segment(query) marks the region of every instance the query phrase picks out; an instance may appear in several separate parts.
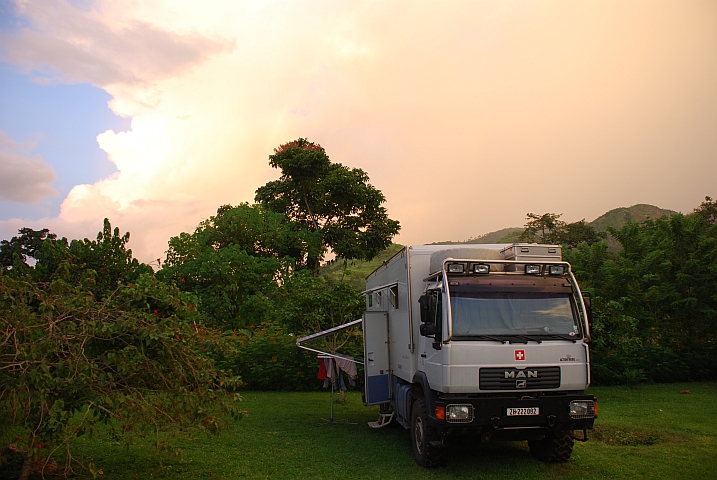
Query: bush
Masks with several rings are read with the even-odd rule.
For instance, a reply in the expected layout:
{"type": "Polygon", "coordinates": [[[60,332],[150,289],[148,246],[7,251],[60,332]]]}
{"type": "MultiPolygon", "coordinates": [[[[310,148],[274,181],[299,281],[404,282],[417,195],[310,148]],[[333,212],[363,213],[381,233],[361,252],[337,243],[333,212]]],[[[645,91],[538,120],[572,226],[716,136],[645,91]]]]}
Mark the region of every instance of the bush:
{"type": "Polygon", "coordinates": [[[155,434],[166,428],[196,427],[214,432],[227,425],[228,417],[242,417],[237,402],[240,398],[232,390],[239,385],[239,379],[217,368],[212,360],[201,353],[196,333],[199,318],[193,306],[179,291],[156,281],[152,275],[142,275],[136,284],[119,287],[104,300],[97,301],[92,291],[71,284],[58,275],[48,284],[38,284],[26,279],[0,272],[0,412],[4,425],[2,436],[11,432],[24,438],[21,448],[25,472],[48,451],[64,448],[68,462],[72,459],[69,448],[71,438],[92,431],[97,423],[108,425],[117,436],[155,434]]]}
{"type": "MultiPolygon", "coordinates": [[[[222,366],[236,371],[242,378],[245,388],[252,390],[290,391],[314,391],[322,389],[322,381],[317,378],[319,366],[317,353],[298,348],[296,344],[296,336],[286,331],[285,327],[270,323],[263,323],[240,332],[224,333],[225,338],[231,338],[237,348],[231,353],[223,352],[218,362],[222,366]]],[[[359,345],[355,348],[346,349],[356,355],[355,350],[363,348],[359,345]]],[[[361,372],[357,384],[359,389],[363,379],[361,372]]],[[[356,354],[361,358],[361,353],[356,354]]]]}

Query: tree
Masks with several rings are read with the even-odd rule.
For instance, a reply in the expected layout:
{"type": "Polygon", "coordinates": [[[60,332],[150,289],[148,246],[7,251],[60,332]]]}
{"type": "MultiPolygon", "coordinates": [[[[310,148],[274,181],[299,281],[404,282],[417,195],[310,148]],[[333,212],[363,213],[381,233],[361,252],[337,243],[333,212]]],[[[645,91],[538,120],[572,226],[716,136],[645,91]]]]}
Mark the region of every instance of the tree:
{"type": "Polygon", "coordinates": [[[285,214],[303,235],[305,255],[298,260],[316,276],[321,261],[329,249],[342,258],[350,260],[357,259],[370,260],[391,244],[391,238],[397,234],[400,228],[399,222],[389,218],[384,207],[385,198],[380,191],[368,183],[369,176],[361,169],[350,169],[338,163],[331,162],[323,147],[302,138],[277,147],[269,158],[270,165],[281,170],[281,177],[257,189],[255,199],[273,212],[285,214]]]}
{"type": "Polygon", "coordinates": [[[576,248],[579,244],[584,243],[591,245],[605,239],[607,235],[603,232],[597,232],[595,228],[585,223],[584,219],[577,222],[567,223],[558,219],[563,215],[559,214],[546,213],[542,215],[528,213],[527,218],[528,222],[525,225],[525,229],[518,239],[521,241],[534,242],[550,244],[559,244],[567,246],[569,248],[576,248]]]}
{"type": "Polygon", "coordinates": [[[47,229],[43,229],[38,231],[28,228],[22,228],[17,232],[21,235],[12,237],[9,241],[5,240],[0,241],[0,266],[5,267],[13,266],[15,254],[19,255],[20,261],[27,265],[28,258],[35,258],[36,251],[40,250],[43,244],[46,239],[54,240],[57,236],[53,234],[47,229]]]}
{"type": "Polygon", "coordinates": [[[542,215],[538,215],[533,213],[528,213],[526,218],[528,221],[525,225],[525,229],[520,238],[521,241],[544,243],[557,243],[557,242],[565,227],[565,222],[558,220],[563,214],[558,214],[546,213],[542,215]]]}
{"type": "Polygon", "coordinates": [[[193,234],[184,233],[170,239],[166,260],[157,277],[163,281],[174,282],[181,290],[198,294],[201,308],[217,325],[230,328],[245,328],[252,324],[258,324],[268,317],[271,306],[271,298],[281,282],[295,264],[294,258],[305,254],[305,244],[301,235],[283,214],[271,212],[259,205],[241,204],[235,207],[226,205],[219,208],[216,215],[200,223],[193,234]]]}
{"type": "MultiPolygon", "coordinates": [[[[283,287],[277,302],[274,317],[289,327],[291,331],[298,333],[313,333],[337,326],[361,318],[365,304],[364,298],[359,296],[359,292],[346,282],[331,283],[323,277],[315,277],[305,270],[291,276],[283,287]]],[[[341,342],[324,344],[333,353],[343,346],[341,342]]],[[[335,342],[336,338],[329,337],[326,341],[335,342]]]]}
{"type": "Polygon", "coordinates": [[[42,248],[35,252],[37,262],[32,273],[33,279],[38,282],[50,282],[59,269],[64,270],[68,282],[73,285],[83,282],[84,287],[94,293],[98,299],[104,299],[119,286],[136,282],[140,275],[153,273],[152,268],[134,258],[131,249],[126,248],[130,237],[129,231],[122,236],[118,227],[113,228],[105,217],[102,231],[98,232],[96,240],[69,240],[64,237],[43,242],[42,248]]]}
{"type": "Polygon", "coordinates": [[[557,243],[568,246],[570,248],[577,248],[580,244],[584,243],[588,245],[603,241],[608,235],[604,232],[599,232],[593,227],[585,223],[585,219],[579,220],[581,221],[565,224],[563,230],[557,232],[556,237],[557,243]]]}
{"type": "MultiPolygon", "coordinates": [[[[289,221],[285,214],[270,211],[263,204],[219,207],[216,215],[201,223],[192,234],[184,233],[171,239],[166,261],[157,275],[158,279],[176,284],[181,290],[197,294],[199,309],[225,330],[221,337],[235,341],[234,348],[220,352],[209,352],[217,362],[238,372],[251,388],[288,390],[311,387],[315,382],[307,372],[315,367],[316,357],[296,348],[297,335],[322,330],[360,317],[363,303],[358,291],[347,284],[327,282],[325,278],[313,276],[309,270],[297,268],[297,259],[307,256],[307,230],[299,229],[297,223],[289,221]]],[[[355,354],[361,345],[354,331],[331,339],[327,348],[332,351],[342,347],[355,354]]]]}
{"type": "Polygon", "coordinates": [[[629,222],[619,229],[610,228],[609,232],[623,247],[617,254],[611,254],[605,245],[599,242],[589,246],[582,243],[576,250],[565,252],[582,286],[594,293],[594,339],[592,352],[595,378],[600,383],[629,382],[638,379],[660,381],[680,381],[716,378],[709,368],[717,351],[717,269],[717,225],[710,223],[711,200],[707,199],[692,215],[677,214],[639,223],[629,222]]]}
{"type": "Polygon", "coordinates": [[[694,214],[701,216],[706,221],[707,225],[714,225],[717,221],[717,202],[714,202],[710,196],[705,196],[705,201],[701,203],[699,207],[694,210],[694,214]]]}

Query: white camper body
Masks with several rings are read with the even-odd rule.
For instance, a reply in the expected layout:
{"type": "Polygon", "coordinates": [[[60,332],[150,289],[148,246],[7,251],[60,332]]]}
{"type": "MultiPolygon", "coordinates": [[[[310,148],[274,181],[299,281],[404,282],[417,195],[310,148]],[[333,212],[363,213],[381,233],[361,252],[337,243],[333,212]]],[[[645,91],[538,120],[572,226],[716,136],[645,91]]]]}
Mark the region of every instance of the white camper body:
{"type": "Polygon", "coordinates": [[[592,428],[596,409],[595,398],[584,393],[590,382],[588,309],[568,263],[562,262],[560,245],[506,244],[462,245],[425,245],[404,248],[366,278],[366,309],[363,320],[365,356],[365,404],[381,406],[381,421],[372,423],[375,428],[393,421],[411,429],[414,455],[418,463],[427,467],[442,461],[445,436],[457,434],[475,434],[484,439],[529,439],[533,455],[546,461],[567,461],[572,450],[573,431],[582,430],[586,440],[586,430],[592,428]]]}

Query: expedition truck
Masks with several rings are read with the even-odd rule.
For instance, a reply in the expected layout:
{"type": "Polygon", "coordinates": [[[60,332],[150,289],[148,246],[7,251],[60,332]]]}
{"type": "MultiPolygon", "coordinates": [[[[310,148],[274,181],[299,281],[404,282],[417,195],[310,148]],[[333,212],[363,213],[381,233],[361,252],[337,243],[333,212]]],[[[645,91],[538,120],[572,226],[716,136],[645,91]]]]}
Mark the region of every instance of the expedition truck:
{"type": "Polygon", "coordinates": [[[556,245],[522,244],[494,244],[490,245],[430,245],[406,247],[368,276],[366,282],[366,310],[363,316],[365,389],[364,404],[379,406],[379,420],[368,425],[377,429],[395,422],[410,431],[414,459],[420,466],[429,467],[442,463],[446,438],[455,435],[473,435],[482,440],[527,440],[532,455],[545,462],[565,462],[570,458],[575,440],[585,441],[597,415],[597,401],[585,392],[590,383],[589,330],[589,298],[581,292],[568,263],[561,260],[561,247],[556,245]]]}

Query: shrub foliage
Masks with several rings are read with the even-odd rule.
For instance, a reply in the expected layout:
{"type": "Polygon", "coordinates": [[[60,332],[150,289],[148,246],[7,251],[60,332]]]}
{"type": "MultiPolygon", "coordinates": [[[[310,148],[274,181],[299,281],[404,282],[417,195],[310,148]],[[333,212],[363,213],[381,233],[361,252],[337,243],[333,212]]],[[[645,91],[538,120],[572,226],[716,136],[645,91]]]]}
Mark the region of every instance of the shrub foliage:
{"type": "MultiPolygon", "coordinates": [[[[190,426],[215,431],[226,425],[229,418],[242,416],[235,388],[239,386],[239,378],[216,368],[213,360],[203,353],[207,340],[198,338],[197,330],[202,320],[190,296],[156,280],[151,273],[140,274],[134,283],[117,285],[113,290],[97,287],[113,285],[114,280],[96,281],[104,275],[94,269],[76,268],[83,258],[69,258],[59,261],[52,274],[40,258],[34,269],[0,269],[0,415],[3,419],[2,441],[21,440],[16,448],[24,456],[20,478],[27,478],[43,457],[45,466],[50,455],[59,450],[65,454],[67,473],[73,466],[69,442],[73,437],[92,431],[97,424],[107,425],[118,435],[158,433],[164,429],[190,426]],[[43,276],[48,281],[38,281],[36,276],[43,276]]],[[[42,249],[58,248],[46,243],[42,249]]],[[[94,255],[92,244],[87,250],[94,255]]]]}
{"type": "Polygon", "coordinates": [[[687,381],[717,378],[717,373],[710,367],[717,351],[717,226],[715,222],[716,204],[708,197],[691,215],[678,214],[640,223],[629,223],[619,229],[608,230],[623,247],[617,254],[611,254],[604,243],[580,244],[577,249],[566,251],[566,259],[570,261],[582,286],[593,292],[595,299],[592,363],[595,382],[600,384],[687,381]]]}

